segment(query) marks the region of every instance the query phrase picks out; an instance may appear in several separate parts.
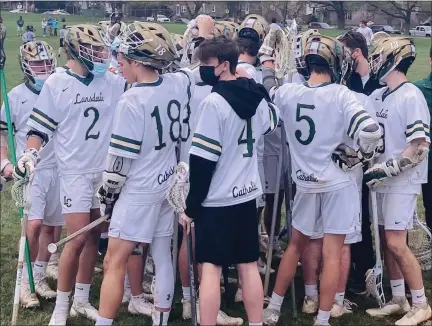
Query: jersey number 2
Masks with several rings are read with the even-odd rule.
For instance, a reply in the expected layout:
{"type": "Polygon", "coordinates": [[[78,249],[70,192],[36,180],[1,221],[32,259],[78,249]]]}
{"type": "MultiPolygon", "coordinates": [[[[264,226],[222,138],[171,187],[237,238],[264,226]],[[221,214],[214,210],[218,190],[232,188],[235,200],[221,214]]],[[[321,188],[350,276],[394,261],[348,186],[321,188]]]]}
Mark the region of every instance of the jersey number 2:
{"type": "Polygon", "coordinates": [[[97,132],[97,134],[90,134],[91,129],[92,130],[99,118],[99,113],[97,109],[93,107],[88,107],[84,112],[84,117],[86,117],[86,118],[90,116],[90,113],[88,112],[93,111],[94,113],[94,119],[92,123],[87,131],[85,136],[85,140],[92,139],[98,139],[100,135],[100,132],[97,132]]]}
{"type": "Polygon", "coordinates": [[[307,145],[311,143],[314,137],[316,131],[315,128],[315,124],[312,118],[306,115],[301,115],[301,109],[308,109],[312,110],[316,107],[314,105],[310,105],[302,104],[298,103],[300,104],[297,104],[296,117],[296,121],[299,122],[303,120],[308,123],[309,127],[309,134],[306,139],[302,140],[302,131],[298,129],[295,132],[295,136],[298,141],[303,145],[307,145]]]}
{"type": "Polygon", "coordinates": [[[241,133],[238,139],[238,145],[245,144],[247,145],[247,152],[243,154],[243,157],[252,157],[253,153],[253,144],[255,143],[255,139],[253,139],[252,126],[252,122],[250,118],[246,120],[246,124],[241,133]],[[246,129],[246,138],[244,138],[245,131],[246,129]]]}

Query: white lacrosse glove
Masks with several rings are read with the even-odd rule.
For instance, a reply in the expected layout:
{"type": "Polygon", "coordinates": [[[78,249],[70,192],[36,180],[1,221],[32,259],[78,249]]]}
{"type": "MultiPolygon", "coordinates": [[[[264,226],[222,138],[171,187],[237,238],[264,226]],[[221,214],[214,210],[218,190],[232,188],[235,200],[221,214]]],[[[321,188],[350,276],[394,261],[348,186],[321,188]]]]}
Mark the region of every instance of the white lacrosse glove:
{"type": "Polygon", "coordinates": [[[350,171],[362,166],[364,165],[364,161],[360,159],[357,151],[351,147],[344,144],[340,144],[336,149],[331,158],[338,167],[344,171],[350,171]]]}
{"type": "Polygon", "coordinates": [[[13,173],[13,178],[17,181],[23,180],[24,178],[29,177],[29,176],[34,170],[40,159],[39,151],[33,148],[32,148],[25,150],[25,151],[18,160],[13,173]]]}
{"type": "Polygon", "coordinates": [[[376,153],[379,146],[382,146],[383,142],[381,136],[381,130],[380,128],[374,132],[363,131],[365,130],[360,131],[358,145],[359,143],[359,148],[358,155],[361,160],[369,161],[374,158],[376,153]]]}
{"type": "Polygon", "coordinates": [[[275,60],[274,55],[274,50],[276,46],[277,38],[277,33],[282,31],[279,31],[275,29],[271,29],[267,35],[266,35],[260,48],[258,52],[258,59],[259,57],[261,63],[265,62],[266,61],[273,61],[275,60]]]}
{"type": "Polygon", "coordinates": [[[96,195],[100,202],[100,209],[101,217],[103,217],[111,215],[115,202],[118,200],[121,189],[124,184],[126,180],[126,176],[115,172],[104,171],[102,176],[103,181],[102,185],[98,189],[96,195]]]}

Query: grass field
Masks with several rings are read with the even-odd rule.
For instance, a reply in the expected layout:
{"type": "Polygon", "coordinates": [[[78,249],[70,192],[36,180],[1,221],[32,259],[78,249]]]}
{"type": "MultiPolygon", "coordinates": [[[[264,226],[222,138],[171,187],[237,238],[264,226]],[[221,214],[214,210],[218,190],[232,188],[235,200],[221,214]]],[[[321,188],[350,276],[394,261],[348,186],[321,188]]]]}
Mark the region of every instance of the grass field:
{"type": "MultiPolygon", "coordinates": [[[[0,275],[1,279],[0,286],[0,325],[10,325],[17,258],[17,247],[20,231],[20,225],[17,211],[10,197],[10,192],[7,191],[1,194],[0,203],[1,226],[0,235],[0,275]]],[[[18,63],[18,48],[21,43],[20,38],[16,36],[16,21],[20,15],[2,12],[3,21],[7,28],[7,38],[5,44],[7,59],[5,71],[8,91],[22,81],[22,73],[18,63]]],[[[369,317],[363,312],[367,308],[375,306],[373,299],[347,297],[359,305],[354,314],[331,321],[332,325],[390,325],[394,323],[394,318],[378,320],[369,317]]],[[[417,58],[407,77],[412,81],[421,79],[428,75],[431,69],[427,60],[430,44],[430,39],[424,38],[415,38],[418,53],[417,58]]],[[[41,308],[33,310],[20,310],[19,319],[19,325],[47,325],[53,308],[53,302],[41,300],[41,308]]],[[[290,298],[288,295],[284,303],[283,314],[279,325],[309,325],[313,324],[312,317],[300,313],[297,319],[292,318],[290,298]]],[[[41,23],[42,15],[36,14],[24,14],[25,25],[32,24],[37,29],[36,34],[37,38],[47,41],[57,50],[59,41],[57,37],[41,37],[41,23]]],[[[151,325],[151,319],[133,316],[127,313],[127,308],[123,305],[116,320],[116,325],[151,325]]],[[[173,308],[170,318],[170,325],[188,325],[189,323],[181,320],[181,306],[180,299],[181,289],[177,287],[173,308]]],[[[98,275],[95,279],[91,293],[91,301],[97,308],[99,300],[99,290],[102,276],[98,275]]],[[[303,289],[301,273],[299,272],[296,279],[296,286],[297,292],[296,302],[300,311],[303,294],[303,289]]],[[[67,24],[71,24],[87,22],[96,22],[103,19],[75,16],[67,16],[67,24]]],[[[244,305],[236,304],[232,308],[226,311],[231,315],[245,318],[244,305]]],[[[183,33],[187,25],[177,24],[166,24],[165,26],[170,32],[183,33]]],[[[432,298],[432,273],[428,272],[425,276],[426,282],[427,297],[432,298]]],[[[83,318],[69,319],[69,324],[84,325],[94,324],[83,318]]],[[[333,30],[328,33],[332,36],[340,35],[342,31],[333,30]]],[[[61,58],[59,64],[63,64],[65,59],[61,58]]],[[[420,215],[424,211],[420,208],[420,215]]],[[[55,287],[54,283],[50,284],[55,287]]]]}

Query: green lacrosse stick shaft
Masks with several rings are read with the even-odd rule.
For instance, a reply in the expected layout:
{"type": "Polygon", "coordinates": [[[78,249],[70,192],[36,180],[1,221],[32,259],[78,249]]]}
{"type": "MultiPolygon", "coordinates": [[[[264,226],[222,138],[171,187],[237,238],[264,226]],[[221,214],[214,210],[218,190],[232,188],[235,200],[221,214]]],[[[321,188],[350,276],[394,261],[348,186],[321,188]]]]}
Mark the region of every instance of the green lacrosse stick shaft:
{"type": "MultiPolygon", "coordinates": [[[[15,167],[17,161],[15,147],[12,122],[11,118],[9,105],[6,86],[4,69],[0,69],[1,94],[3,94],[3,98],[6,116],[8,131],[8,137],[9,147],[11,150],[11,157],[12,163],[15,167]]],[[[31,293],[35,293],[34,281],[31,262],[30,252],[27,239],[26,238],[25,247],[25,258],[27,266],[29,279],[30,289],[31,293]]],[[[23,207],[19,207],[19,216],[22,223],[24,216],[23,207]]]]}

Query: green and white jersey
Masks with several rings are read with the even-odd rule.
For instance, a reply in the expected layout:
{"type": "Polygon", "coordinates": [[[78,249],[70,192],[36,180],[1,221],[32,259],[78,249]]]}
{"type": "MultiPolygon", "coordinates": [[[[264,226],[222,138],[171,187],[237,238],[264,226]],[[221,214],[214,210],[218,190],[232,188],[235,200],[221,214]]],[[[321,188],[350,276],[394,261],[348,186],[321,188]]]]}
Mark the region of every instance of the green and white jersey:
{"type": "Polygon", "coordinates": [[[132,161],[122,193],[139,193],[152,195],[148,198],[152,202],[157,202],[163,199],[170,182],[170,178],[174,174],[177,163],[175,149],[179,140],[190,132],[189,119],[187,115],[190,99],[195,84],[190,70],[185,70],[175,73],[168,73],[160,76],[158,80],[152,83],[138,83],[124,93],[117,105],[109,148],[109,154],[132,159],[132,161]]]}
{"type": "Polygon", "coordinates": [[[252,118],[245,120],[241,119],[223,97],[216,93],[211,93],[201,104],[199,121],[194,134],[190,153],[211,161],[217,162],[216,168],[213,175],[208,194],[202,205],[206,207],[218,207],[235,205],[255,199],[262,194],[262,188],[258,168],[256,141],[264,134],[272,132],[278,123],[279,117],[279,109],[263,99],[259,105],[255,114],[252,118]]]}
{"type": "Polygon", "coordinates": [[[281,111],[281,118],[284,122],[286,134],[292,161],[292,177],[297,186],[299,191],[313,193],[331,191],[339,189],[355,182],[355,178],[352,174],[344,172],[332,162],[331,156],[337,146],[344,142],[346,135],[353,140],[358,140],[359,132],[367,126],[375,123],[357,99],[356,95],[343,85],[325,83],[315,87],[311,87],[307,84],[295,84],[291,83],[284,85],[277,89],[274,95],[274,101],[281,111]]]}
{"type": "Polygon", "coordinates": [[[95,78],[91,75],[84,77],[76,75],[68,69],[61,73],[55,73],[47,79],[35,104],[32,112],[28,121],[29,126],[53,138],[56,159],[60,175],[70,175],[102,172],[105,167],[106,154],[108,149],[115,109],[117,103],[126,86],[125,80],[121,77],[111,73],[106,73],[103,77],[95,78]]]}
{"type": "MultiPolygon", "coordinates": [[[[430,115],[426,101],[420,90],[414,85],[408,82],[404,82],[391,92],[387,87],[376,90],[370,96],[372,102],[374,107],[376,116],[382,129],[383,137],[383,146],[377,159],[377,163],[383,162],[390,159],[399,157],[405,150],[410,142],[419,138],[425,138],[430,144],[430,115]]],[[[384,186],[379,188],[379,192],[420,193],[420,184],[427,183],[427,174],[428,162],[426,158],[422,163],[415,167],[396,176],[383,181],[384,186]]]]}
{"type": "MultiPolygon", "coordinates": [[[[39,92],[35,90],[27,83],[22,83],[11,90],[8,94],[9,107],[10,111],[16,145],[16,155],[18,159],[26,149],[27,139],[27,134],[30,128],[28,127],[27,122],[35,104],[39,96],[39,92]]],[[[53,142],[50,141],[41,149],[40,153],[41,161],[37,164],[37,169],[56,166],[53,142]]],[[[0,131],[8,131],[5,107],[3,102],[0,114],[0,131]]]]}

